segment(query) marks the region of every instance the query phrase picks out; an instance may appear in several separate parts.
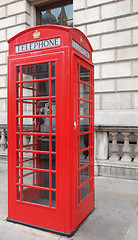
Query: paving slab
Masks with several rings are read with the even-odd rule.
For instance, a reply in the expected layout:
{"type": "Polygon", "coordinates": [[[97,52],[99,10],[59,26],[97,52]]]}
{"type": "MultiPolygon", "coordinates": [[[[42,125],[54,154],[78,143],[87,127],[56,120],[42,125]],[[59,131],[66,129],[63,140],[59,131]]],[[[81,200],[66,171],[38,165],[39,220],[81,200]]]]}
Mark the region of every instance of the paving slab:
{"type": "Polygon", "coordinates": [[[84,222],[74,236],[70,238],[65,237],[47,232],[35,229],[18,224],[11,223],[6,221],[7,215],[8,202],[7,185],[7,166],[6,162],[0,162],[0,240],[17,240],[15,239],[24,240],[68,240],[66,239],[75,240],[138,240],[138,181],[131,180],[119,179],[107,177],[95,177],[95,196],[96,202],[95,209],[84,222]]]}

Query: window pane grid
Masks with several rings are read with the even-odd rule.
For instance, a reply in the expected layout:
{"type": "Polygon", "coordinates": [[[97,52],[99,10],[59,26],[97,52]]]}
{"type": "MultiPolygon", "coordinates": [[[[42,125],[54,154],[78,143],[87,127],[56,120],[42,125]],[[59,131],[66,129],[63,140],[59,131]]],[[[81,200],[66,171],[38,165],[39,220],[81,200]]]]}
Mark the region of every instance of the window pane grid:
{"type": "Polygon", "coordinates": [[[72,3],[61,4],[55,5],[55,6],[50,8],[46,7],[44,8],[43,6],[43,10],[39,9],[41,10],[38,9],[38,17],[40,16],[40,20],[38,19],[38,24],[42,25],[43,24],[51,24],[66,25],[72,27],[73,25],[73,6],[72,1],[70,1],[72,3]]]}
{"type": "Polygon", "coordinates": [[[91,76],[91,72],[87,69],[79,64],[77,64],[77,79],[78,77],[77,83],[78,89],[77,93],[78,109],[78,140],[78,161],[79,161],[77,165],[78,167],[78,204],[80,204],[92,191],[91,183],[92,179],[91,168],[92,170],[92,162],[91,164],[92,158],[92,119],[91,114],[92,116],[92,93],[91,76]]]}
{"type": "Polygon", "coordinates": [[[56,206],[56,158],[56,109],[55,82],[56,84],[55,62],[50,62],[45,64],[46,63],[32,65],[28,65],[17,67],[16,78],[17,81],[16,86],[16,100],[17,104],[16,108],[17,138],[16,162],[17,166],[16,169],[17,200],[24,201],[33,204],[45,205],[49,207],[55,208],[56,206]],[[43,127],[44,123],[48,125],[47,129],[43,127]],[[47,96],[43,96],[44,93],[47,96]]]}

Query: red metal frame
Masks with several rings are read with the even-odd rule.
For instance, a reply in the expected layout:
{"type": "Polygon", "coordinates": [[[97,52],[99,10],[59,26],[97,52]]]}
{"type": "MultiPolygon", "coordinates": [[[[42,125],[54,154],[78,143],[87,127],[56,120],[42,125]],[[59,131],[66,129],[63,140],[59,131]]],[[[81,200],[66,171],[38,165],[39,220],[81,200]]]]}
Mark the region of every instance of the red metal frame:
{"type": "Polygon", "coordinates": [[[94,135],[94,86],[93,67],[91,55],[92,49],[87,39],[83,33],[76,29],[59,26],[49,25],[39,26],[25,30],[9,40],[8,77],[8,194],[8,220],[23,223],[28,225],[55,231],[67,235],[71,235],[88,214],[94,209],[94,143],[93,139],[94,135]],[[46,48],[15,53],[15,45],[56,38],[60,38],[60,46],[53,46],[46,48]],[[24,69],[39,69],[44,64],[48,66],[49,76],[35,79],[32,72],[27,75],[24,69]],[[42,118],[49,122],[48,127],[48,132],[41,129],[40,118],[42,118]],[[82,108],[83,112],[86,104],[89,103],[89,114],[82,115],[80,111],[82,100],[85,103],[82,108]],[[88,120],[89,126],[87,130],[80,131],[80,121],[88,120]],[[85,89],[89,88],[88,98],[86,95],[80,97],[80,83],[85,89]],[[82,77],[86,74],[80,71],[82,67],[88,70],[89,74],[89,80],[88,84],[82,77]],[[88,154],[86,164],[80,165],[80,155],[88,154]],[[41,33],[39,39],[34,40],[33,34],[36,30],[41,33]],[[51,75],[52,68],[51,67],[51,62],[55,62],[55,77],[51,75]],[[80,150],[80,140],[85,138],[86,146],[80,150]],[[23,141],[24,136],[31,136],[31,142],[27,143],[23,141]],[[47,105],[49,109],[41,115],[39,114],[40,106],[45,110],[47,105]],[[47,88],[41,96],[39,89],[40,85],[47,88]],[[55,81],[55,97],[52,93],[52,81],[55,81]],[[79,44],[77,47],[72,46],[72,40],[79,44]],[[53,119],[55,120],[56,130],[53,130],[53,119]],[[31,109],[26,114],[25,106],[31,109]],[[23,75],[31,77],[23,80],[23,75]],[[74,122],[76,122],[76,130],[74,127],[74,122]],[[24,95],[26,90],[29,95],[24,95]],[[84,194],[83,199],[81,199],[81,194],[84,194]],[[89,182],[89,188],[85,188],[89,182]],[[55,99],[55,104],[51,103],[55,99]],[[84,178],[84,182],[79,182],[84,178]],[[83,175],[80,174],[83,169],[83,175]],[[45,91],[49,92],[48,96],[45,91]],[[28,125],[25,125],[26,120],[28,125]],[[87,54],[89,51],[89,58],[87,54]]]}

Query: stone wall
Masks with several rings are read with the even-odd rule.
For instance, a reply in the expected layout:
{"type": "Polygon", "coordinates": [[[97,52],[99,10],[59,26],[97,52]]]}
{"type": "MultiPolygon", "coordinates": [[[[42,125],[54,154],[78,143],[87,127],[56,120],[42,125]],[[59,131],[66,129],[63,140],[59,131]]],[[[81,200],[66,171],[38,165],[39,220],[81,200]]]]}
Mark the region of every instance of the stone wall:
{"type": "Polygon", "coordinates": [[[74,25],[85,33],[93,47],[93,60],[95,67],[95,108],[96,110],[95,125],[114,125],[137,126],[138,122],[138,49],[138,0],[81,0],[78,5],[78,0],[74,0],[74,25]]]}
{"type": "Polygon", "coordinates": [[[7,122],[7,65],[8,45],[7,40],[19,32],[26,29],[26,28],[30,27],[30,18],[31,8],[29,3],[25,0],[1,0],[0,3],[0,124],[6,124],[7,122]]]}
{"type": "MultiPolygon", "coordinates": [[[[138,53],[138,7],[137,0],[73,0],[74,14],[74,25],[85,33],[89,39],[94,49],[93,56],[93,60],[95,67],[95,108],[96,110],[95,125],[114,125],[137,126],[138,118],[138,53]]],[[[7,40],[17,33],[27,28],[36,24],[35,8],[33,5],[44,2],[48,2],[50,0],[1,0],[0,3],[0,79],[0,124],[5,124],[7,120],[7,57],[8,45],[7,40]]]]}

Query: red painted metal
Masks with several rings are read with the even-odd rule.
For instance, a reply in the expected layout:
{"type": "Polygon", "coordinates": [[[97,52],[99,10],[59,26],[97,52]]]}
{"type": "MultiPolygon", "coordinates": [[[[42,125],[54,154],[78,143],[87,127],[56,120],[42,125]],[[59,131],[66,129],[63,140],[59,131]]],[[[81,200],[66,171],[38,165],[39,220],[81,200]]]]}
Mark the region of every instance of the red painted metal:
{"type": "Polygon", "coordinates": [[[43,26],[39,26],[28,29],[18,34],[9,40],[8,75],[8,220],[15,221],[29,225],[42,228],[53,231],[59,232],[66,235],[71,235],[94,208],[94,104],[94,73],[92,61],[92,49],[88,40],[84,34],[77,29],[60,26],[48,25],[43,26]],[[58,37],[58,40],[54,40],[58,45],[52,44],[42,48],[42,41],[53,39],[58,37]],[[34,39],[33,33],[40,33],[37,39],[34,39]],[[24,142],[25,137],[28,137],[28,142],[24,142]],[[33,46],[40,46],[34,50],[33,46]],[[15,46],[19,50],[15,52],[15,46]]]}

